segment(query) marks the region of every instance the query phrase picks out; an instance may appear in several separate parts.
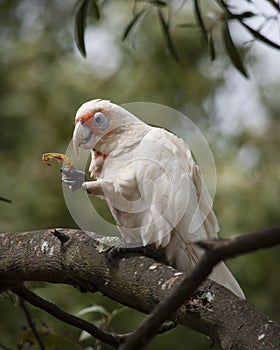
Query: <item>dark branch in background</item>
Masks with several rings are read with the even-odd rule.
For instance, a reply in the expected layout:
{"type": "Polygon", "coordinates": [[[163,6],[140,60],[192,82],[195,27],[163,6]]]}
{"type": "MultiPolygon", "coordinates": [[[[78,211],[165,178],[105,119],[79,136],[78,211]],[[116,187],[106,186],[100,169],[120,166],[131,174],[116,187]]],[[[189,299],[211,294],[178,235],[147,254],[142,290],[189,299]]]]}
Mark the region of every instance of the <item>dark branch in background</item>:
{"type": "MultiPolygon", "coordinates": [[[[248,301],[238,298],[228,290],[214,282],[207,280],[197,289],[196,288],[217,262],[224,258],[275,245],[280,242],[280,226],[228,240],[214,240],[198,243],[207,251],[200,262],[189,276],[170,267],[146,257],[130,253],[120,258],[109,259],[105,237],[75,229],[60,229],[0,234],[0,291],[11,290],[28,302],[46,311],[64,322],[84,330],[118,349],[124,339],[136,340],[133,336],[110,334],[100,330],[84,320],[68,314],[53,304],[41,298],[23,286],[23,281],[43,281],[53,283],[62,283],[78,287],[83,291],[96,292],[97,290],[116,301],[145,313],[155,310],[147,320],[152,320],[148,332],[144,329],[144,340],[141,345],[154,335],[164,319],[186,326],[209,336],[224,349],[239,350],[258,349],[265,350],[280,349],[280,326],[258,311],[248,301]],[[167,300],[167,306],[157,307],[163,300],[167,300]],[[186,298],[192,294],[190,300],[186,303],[186,298]],[[175,313],[174,311],[183,302],[184,303],[175,313]]],[[[135,334],[140,334],[138,329],[135,334]]]]}
{"type": "Polygon", "coordinates": [[[201,258],[196,266],[190,274],[185,278],[174,292],[166,300],[159,304],[126,342],[120,346],[120,350],[137,350],[142,348],[152,337],[156,335],[158,329],[164,321],[170,317],[180,306],[188,300],[199,286],[207,277],[211,272],[214,266],[223,260],[260,249],[271,247],[280,244],[280,227],[278,226],[256,232],[250,233],[231,239],[223,240],[215,239],[206,241],[202,241],[197,244],[207,251],[201,258]]]}
{"type": "MultiPolygon", "coordinates": [[[[66,312],[58,307],[54,304],[42,298],[27,288],[23,285],[19,285],[11,289],[19,298],[20,304],[25,314],[28,324],[32,331],[38,343],[41,350],[45,350],[44,345],[33,323],[30,313],[25,304],[24,300],[28,302],[32,305],[41,309],[45,311],[54,317],[65,323],[72,325],[72,326],[87,332],[100,341],[110,345],[115,348],[119,348],[119,345],[126,340],[127,337],[132,334],[112,334],[105,331],[101,330],[91,323],[78,317],[72,315],[66,312]]],[[[158,333],[163,333],[177,326],[172,323],[167,323],[160,328],[158,333]]]]}
{"type": "MultiPolygon", "coordinates": [[[[114,347],[114,348],[118,348],[119,344],[125,339],[126,335],[111,334],[105,331],[101,330],[92,324],[82,319],[67,313],[58,307],[54,304],[40,297],[28,289],[23,285],[19,285],[12,288],[11,290],[20,297],[20,300],[24,299],[30,303],[30,304],[43,310],[60,320],[77,328],[82,329],[101,341],[110,345],[114,347]]],[[[44,350],[44,347],[33,325],[32,320],[28,316],[28,313],[25,314],[28,318],[28,322],[40,346],[40,350],[44,350]]],[[[21,301],[21,307],[23,305],[21,301]]]]}
{"type": "Polygon", "coordinates": [[[0,196],[0,201],[2,201],[8,203],[12,203],[12,200],[8,199],[4,197],[0,196]]]}
{"type": "Polygon", "coordinates": [[[29,326],[33,333],[41,350],[45,350],[45,347],[34,325],[32,318],[28,309],[25,304],[25,303],[24,299],[20,297],[19,299],[19,303],[24,312],[26,318],[29,326]]]}

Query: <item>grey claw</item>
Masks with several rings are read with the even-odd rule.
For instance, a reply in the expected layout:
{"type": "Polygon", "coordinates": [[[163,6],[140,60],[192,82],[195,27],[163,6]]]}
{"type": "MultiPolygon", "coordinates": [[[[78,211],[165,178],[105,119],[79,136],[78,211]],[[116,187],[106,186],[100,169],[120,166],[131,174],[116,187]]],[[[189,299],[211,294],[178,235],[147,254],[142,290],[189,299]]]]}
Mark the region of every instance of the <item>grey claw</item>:
{"type": "Polygon", "coordinates": [[[76,168],[71,168],[67,166],[64,166],[60,169],[62,173],[62,182],[69,186],[70,190],[74,191],[79,189],[85,181],[86,180],[84,172],[74,169],[76,168]]]}

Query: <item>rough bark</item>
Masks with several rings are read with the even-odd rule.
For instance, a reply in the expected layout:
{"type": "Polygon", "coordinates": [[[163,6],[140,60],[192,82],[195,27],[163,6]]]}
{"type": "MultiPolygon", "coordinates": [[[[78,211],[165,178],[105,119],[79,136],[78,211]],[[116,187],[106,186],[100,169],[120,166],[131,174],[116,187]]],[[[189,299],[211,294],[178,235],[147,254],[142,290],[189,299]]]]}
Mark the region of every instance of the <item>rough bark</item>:
{"type": "MultiPolygon", "coordinates": [[[[100,253],[97,248],[100,244],[100,236],[79,230],[67,229],[58,229],[71,238],[63,243],[50,230],[15,233],[0,233],[0,290],[11,289],[16,285],[25,281],[42,281],[54,283],[62,283],[76,286],[85,291],[93,292],[97,290],[123,304],[148,314],[162,300],[172,293],[185,276],[173,268],[156,262],[149,258],[133,254],[127,254],[119,258],[110,259],[106,253],[100,253]]],[[[173,317],[181,324],[196,330],[209,336],[224,349],[246,350],[251,349],[280,349],[280,326],[258,311],[246,300],[242,300],[238,298],[228,290],[211,281],[206,280],[189,302],[182,306],[173,317]]]]}

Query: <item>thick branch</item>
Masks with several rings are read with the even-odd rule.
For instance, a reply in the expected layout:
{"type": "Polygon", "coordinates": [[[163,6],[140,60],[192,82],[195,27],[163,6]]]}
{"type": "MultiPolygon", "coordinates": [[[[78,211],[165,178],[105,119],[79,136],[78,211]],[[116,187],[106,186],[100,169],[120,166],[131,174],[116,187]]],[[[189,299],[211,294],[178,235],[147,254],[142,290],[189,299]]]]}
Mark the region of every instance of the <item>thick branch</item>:
{"type": "MultiPolygon", "coordinates": [[[[165,299],[173,292],[186,276],[167,266],[155,262],[147,257],[127,255],[120,259],[108,259],[107,254],[99,252],[97,248],[100,244],[100,236],[83,232],[79,230],[59,229],[60,233],[69,235],[69,239],[63,243],[48,230],[19,233],[0,234],[0,289],[13,289],[24,281],[41,281],[70,284],[92,292],[98,290],[123,304],[149,314],[161,300],[165,299]]],[[[190,327],[209,336],[224,349],[280,349],[280,329],[278,325],[256,310],[248,301],[237,298],[231,292],[211,281],[206,281],[197,291],[195,295],[172,316],[181,324],[190,327]]]]}
{"type": "Polygon", "coordinates": [[[267,229],[239,236],[232,239],[222,240],[216,239],[198,242],[198,245],[207,250],[198,263],[188,276],[187,275],[175,291],[153,310],[149,316],[127,340],[120,348],[120,350],[137,350],[143,347],[152,337],[156,335],[158,329],[164,321],[170,317],[178,308],[188,300],[199,286],[208,276],[212,271],[213,267],[227,258],[265,248],[280,244],[280,227],[274,227],[267,229]]]}

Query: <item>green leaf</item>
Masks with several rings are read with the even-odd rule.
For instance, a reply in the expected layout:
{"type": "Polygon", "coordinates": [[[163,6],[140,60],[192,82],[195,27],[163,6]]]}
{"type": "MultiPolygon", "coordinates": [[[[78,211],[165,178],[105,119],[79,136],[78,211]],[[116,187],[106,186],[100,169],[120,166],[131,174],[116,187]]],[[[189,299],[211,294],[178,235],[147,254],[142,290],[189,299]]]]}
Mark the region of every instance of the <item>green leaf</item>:
{"type": "Polygon", "coordinates": [[[142,17],[147,10],[148,9],[144,8],[139,12],[138,12],[128,24],[124,31],[122,38],[123,42],[125,40],[131,31],[132,29],[136,24],[142,17]]]}
{"type": "Polygon", "coordinates": [[[72,350],[81,350],[81,348],[78,343],[70,339],[69,337],[56,334],[48,334],[43,337],[42,336],[42,341],[43,341],[46,348],[46,349],[51,350],[59,349],[59,350],[63,349],[72,350]]]}
{"type": "Polygon", "coordinates": [[[226,7],[226,10],[228,19],[237,19],[254,37],[256,39],[263,42],[268,45],[279,50],[280,49],[280,45],[272,41],[260,33],[259,31],[255,30],[248,25],[244,22],[244,18],[248,18],[256,16],[256,14],[249,11],[239,14],[234,14],[228,9],[223,1],[220,2],[226,7]]]}
{"type": "Polygon", "coordinates": [[[235,45],[231,37],[230,31],[229,30],[228,23],[225,19],[223,29],[223,37],[226,50],[232,63],[242,75],[243,75],[247,78],[249,78],[248,74],[243,64],[235,45]]]}
{"type": "Polygon", "coordinates": [[[208,41],[207,39],[208,47],[208,51],[211,61],[214,61],[216,56],[216,54],[214,44],[213,38],[212,31],[208,31],[208,41]]]}
{"type": "Polygon", "coordinates": [[[204,41],[208,44],[208,33],[203,20],[200,9],[199,5],[199,1],[198,0],[194,0],[194,5],[195,13],[197,21],[202,33],[204,41]]]}
{"type": "Polygon", "coordinates": [[[89,2],[89,0],[81,0],[78,4],[77,8],[77,12],[75,20],[75,38],[76,44],[80,52],[83,57],[86,57],[86,52],[84,40],[85,25],[86,21],[87,10],[89,2]]]}
{"type": "Polygon", "coordinates": [[[86,314],[89,313],[93,312],[98,313],[102,315],[109,316],[109,312],[102,306],[98,305],[93,305],[93,306],[85,308],[81,310],[77,313],[77,316],[81,316],[86,314]]]}
{"type": "Polygon", "coordinates": [[[228,11],[228,18],[231,19],[236,19],[241,20],[246,18],[250,18],[258,15],[256,15],[256,14],[250,11],[247,11],[239,14],[235,14],[231,12],[228,11]]]}
{"type": "Polygon", "coordinates": [[[100,18],[100,11],[99,6],[96,0],[92,0],[92,4],[94,16],[98,21],[100,18]]]}
{"type": "Polygon", "coordinates": [[[252,28],[242,21],[239,22],[254,36],[257,40],[261,41],[274,48],[279,49],[280,49],[280,45],[279,45],[272,41],[267,38],[261,34],[257,31],[252,28]]]}
{"type": "Polygon", "coordinates": [[[158,9],[158,13],[160,21],[161,26],[166,43],[169,51],[176,62],[177,60],[178,62],[179,58],[178,54],[174,46],[172,39],[170,35],[169,28],[169,23],[165,21],[163,14],[161,9],[158,9]]]}
{"type": "Polygon", "coordinates": [[[158,7],[166,7],[166,5],[167,5],[165,1],[155,0],[150,0],[149,3],[158,7]]]}

